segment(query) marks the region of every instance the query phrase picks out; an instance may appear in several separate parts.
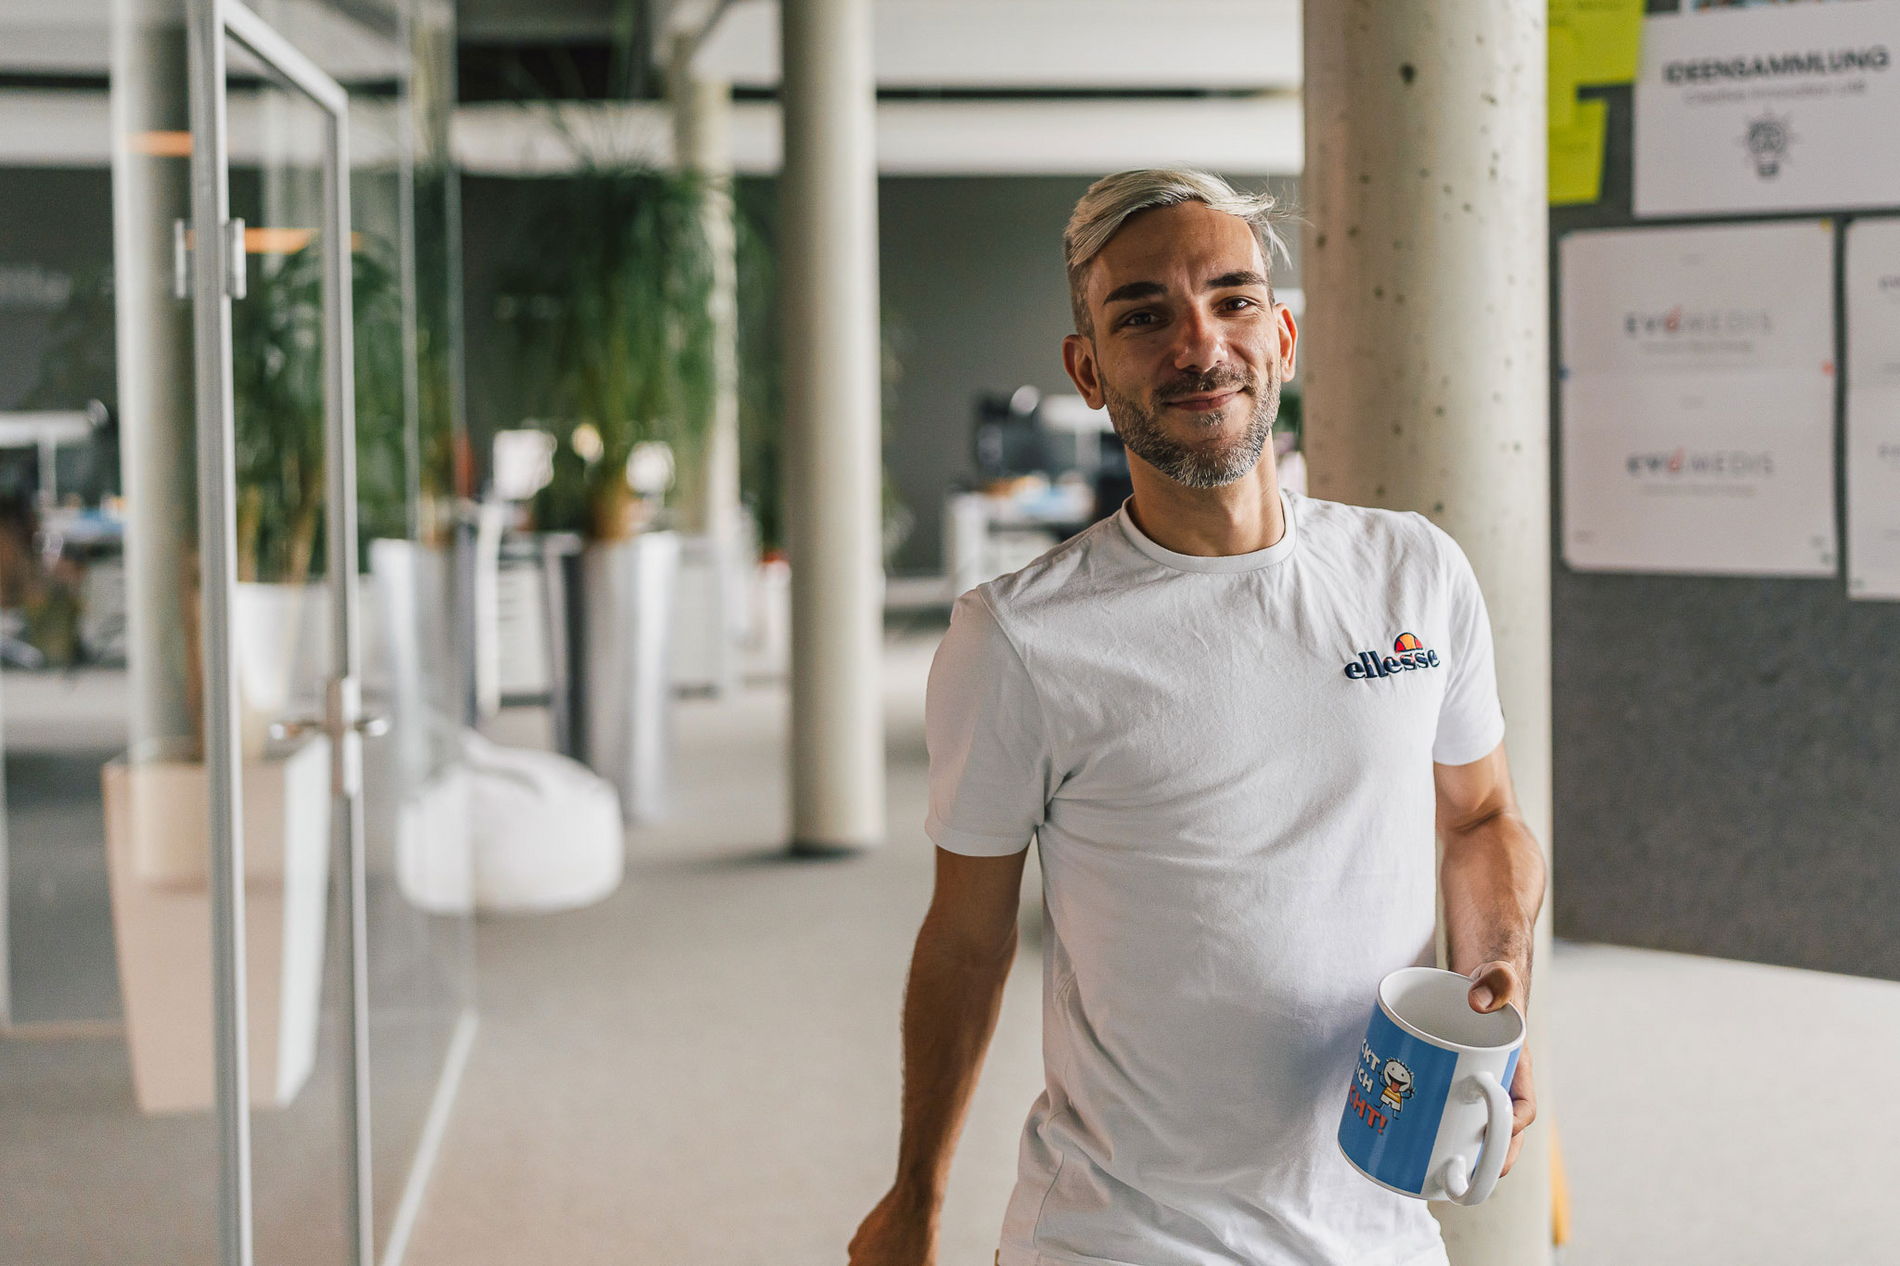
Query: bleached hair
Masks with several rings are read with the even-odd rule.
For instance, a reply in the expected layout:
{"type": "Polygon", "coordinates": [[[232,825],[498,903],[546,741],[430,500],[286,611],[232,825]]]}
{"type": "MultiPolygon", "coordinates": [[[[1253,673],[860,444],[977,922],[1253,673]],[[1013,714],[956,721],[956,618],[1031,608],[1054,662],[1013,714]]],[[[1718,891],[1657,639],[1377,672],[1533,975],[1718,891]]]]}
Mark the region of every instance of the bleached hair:
{"type": "Polygon", "coordinates": [[[1254,231],[1269,276],[1275,254],[1286,260],[1287,250],[1277,226],[1276,199],[1267,193],[1242,193],[1213,173],[1192,169],[1135,169],[1115,173],[1095,181],[1077,203],[1063,234],[1065,261],[1077,334],[1090,334],[1091,322],[1085,298],[1085,278],[1088,266],[1130,217],[1146,211],[1195,201],[1245,220],[1254,231]]]}

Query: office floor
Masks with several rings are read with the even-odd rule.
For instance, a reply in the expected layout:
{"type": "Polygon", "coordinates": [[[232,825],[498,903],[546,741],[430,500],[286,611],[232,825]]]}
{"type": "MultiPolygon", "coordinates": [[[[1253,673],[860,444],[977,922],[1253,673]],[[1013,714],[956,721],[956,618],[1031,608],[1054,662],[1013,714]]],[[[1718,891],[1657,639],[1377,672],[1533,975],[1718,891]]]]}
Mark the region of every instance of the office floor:
{"type": "MultiPolygon", "coordinates": [[[[756,686],[724,701],[689,701],[680,707],[676,803],[669,822],[630,833],[627,884],[605,903],[570,914],[483,922],[477,934],[483,1022],[408,1258],[416,1266],[484,1266],[533,1261],[689,1266],[833,1266],[858,1219],[887,1183],[895,1146],[898,1093],[898,1003],[910,941],[928,897],[931,848],[923,836],[922,684],[936,633],[925,626],[892,638],[884,678],[890,757],[890,840],[883,849],[841,862],[788,862],[780,852],[785,820],[783,694],[756,686]]],[[[1896,1260],[1886,1216],[1900,1106],[1881,1084],[1885,1061],[1900,1048],[1900,985],[1601,946],[1561,944],[1539,977],[1539,1005],[1551,1009],[1555,1048],[1542,1059],[1561,1130],[1574,1219],[1563,1266],[1781,1266],[1789,1262],[1865,1266],[1896,1260]]],[[[953,1173],[944,1222],[943,1266],[988,1263],[1013,1175],[1017,1128],[1040,1084],[1037,953],[1034,936],[1026,939],[953,1173]]],[[[528,711],[503,714],[496,737],[540,746],[545,719],[528,711]]]]}

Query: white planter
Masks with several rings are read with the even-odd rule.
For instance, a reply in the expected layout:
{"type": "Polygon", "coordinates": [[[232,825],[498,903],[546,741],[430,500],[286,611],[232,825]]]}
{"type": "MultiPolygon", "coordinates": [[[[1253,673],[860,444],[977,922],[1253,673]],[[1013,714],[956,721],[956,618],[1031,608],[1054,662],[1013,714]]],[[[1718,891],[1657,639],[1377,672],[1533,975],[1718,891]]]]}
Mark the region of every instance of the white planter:
{"type": "Polygon", "coordinates": [[[747,678],[781,680],[789,675],[791,630],[790,564],[781,557],[761,561],[752,571],[749,581],[748,601],[751,607],[750,631],[744,646],[744,671],[747,678]]]}
{"type": "MultiPolygon", "coordinates": [[[[135,1095],[142,1112],[165,1113],[207,1109],[213,1105],[214,1061],[209,863],[209,778],[203,763],[163,759],[132,762],[122,758],[102,767],[110,896],[135,1095]]],[[[314,1066],[328,905],[331,798],[328,740],[309,738],[284,757],[249,760],[243,763],[248,1029],[251,1099],[254,1106],[282,1106],[296,1097],[314,1066]]]]}
{"type": "Polygon", "coordinates": [[[737,543],[709,535],[683,535],[681,539],[673,634],[672,683],[678,690],[724,695],[737,684],[739,640],[742,623],[735,599],[735,578],[742,575],[737,543]]]}
{"type": "MultiPolygon", "coordinates": [[[[239,683],[242,743],[247,759],[262,756],[271,723],[321,712],[325,681],[330,671],[330,603],[327,585],[320,581],[298,585],[242,582],[235,586],[233,606],[233,660],[239,683]]],[[[376,595],[368,577],[359,577],[359,617],[364,630],[365,686],[372,689],[388,677],[388,652],[375,632],[381,628],[376,616],[376,595]]]]}
{"type": "Polygon", "coordinates": [[[456,758],[466,683],[456,651],[452,584],[453,559],[447,551],[400,539],[378,539],[369,548],[370,566],[362,615],[365,691],[389,712],[391,746],[405,797],[456,758]]]}
{"type": "Polygon", "coordinates": [[[670,768],[672,701],[670,657],[680,545],[677,533],[644,532],[627,541],[588,544],[580,561],[585,626],[580,631],[585,673],[573,695],[582,712],[586,763],[615,786],[627,822],[651,822],[665,815],[670,768]]]}
{"type": "Polygon", "coordinates": [[[321,681],[327,665],[328,634],[326,626],[328,602],[320,584],[287,585],[244,582],[235,586],[232,604],[232,655],[238,684],[242,745],[247,757],[263,753],[270,725],[310,706],[313,697],[321,699],[321,681]]]}

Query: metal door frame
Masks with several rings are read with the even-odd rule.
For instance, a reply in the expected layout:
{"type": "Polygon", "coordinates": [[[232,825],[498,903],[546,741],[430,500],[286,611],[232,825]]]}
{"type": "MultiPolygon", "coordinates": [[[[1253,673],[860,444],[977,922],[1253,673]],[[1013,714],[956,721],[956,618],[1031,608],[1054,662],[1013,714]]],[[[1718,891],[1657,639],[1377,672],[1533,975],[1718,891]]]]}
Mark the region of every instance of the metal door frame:
{"type": "Polygon", "coordinates": [[[233,40],[323,111],[325,120],[322,233],[327,500],[327,582],[331,602],[332,664],[323,723],[332,751],[333,849],[344,894],[340,918],[349,955],[344,1016],[351,1068],[345,1082],[347,1213],[352,1266],[373,1263],[365,893],[363,845],[359,621],[356,584],[357,537],[347,92],[240,0],[190,0],[188,31],[193,248],[189,276],[193,302],[206,763],[209,779],[216,1094],[220,1164],[218,1235],[219,1266],[253,1266],[252,1180],[244,948],[244,853],[237,686],[232,653],[232,609],[235,584],[235,488],[231,302],[244,294],[243,224],[230,218],[226,38],[233,40]]]}

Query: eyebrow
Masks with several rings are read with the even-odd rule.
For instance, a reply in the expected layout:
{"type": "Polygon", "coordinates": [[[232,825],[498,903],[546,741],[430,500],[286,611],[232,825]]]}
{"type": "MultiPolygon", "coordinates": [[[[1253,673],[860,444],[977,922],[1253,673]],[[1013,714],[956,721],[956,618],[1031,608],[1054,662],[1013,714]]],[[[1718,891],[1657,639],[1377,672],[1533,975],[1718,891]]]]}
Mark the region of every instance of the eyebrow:
{"type": "MultiPolygon", "coordinates": [[[[1157,297],[1166,294],[1166,287],[1155,281],[1135,281],[1119,286],[1107,294],[1103,301],[1105,305],[1157,297]]],[[[1205,283],[1203,290],[1215,290],[1255,285],[1265,287],[1268,283],[1267,278],[1256,271],[1243,269],[1231,271],[1213,278],[1205,283]]]]}

